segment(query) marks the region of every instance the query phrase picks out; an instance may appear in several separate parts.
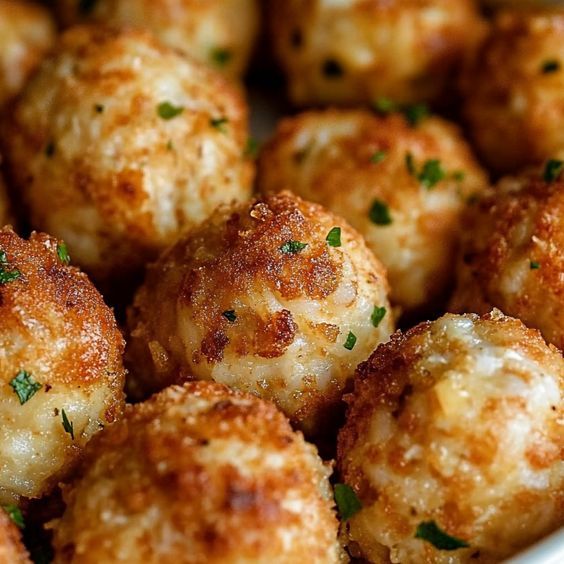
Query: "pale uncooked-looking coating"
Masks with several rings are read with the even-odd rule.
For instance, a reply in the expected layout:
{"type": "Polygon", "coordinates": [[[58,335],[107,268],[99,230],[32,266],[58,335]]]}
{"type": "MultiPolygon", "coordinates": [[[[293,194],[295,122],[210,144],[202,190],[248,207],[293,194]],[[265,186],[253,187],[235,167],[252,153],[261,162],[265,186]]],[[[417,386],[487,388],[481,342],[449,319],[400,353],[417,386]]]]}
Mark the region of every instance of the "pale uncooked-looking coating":
{"type": "Polygon", "coordinates": [[[539,329],[546,340],[564,350],[564,178],[550,183],[542,181],[543,172],[533,171],[514,177],[507,177],[470,207],[464,215],[462,226],[462,239],[457,268],[457,287],[450,303],[450,311],[484,313],[496,306],[507,314],[521,319],[526,325],[539,329]]]}
{"type": "Polygon", "coordinates": [[[0,105],[5,103],[20,91],[26,81],[55,41],[55,26],[47,9],[39,4],[22,0],[0,0],[0,105]]]}
{"type": "Polygon", "coordinates": [[[53,524],[56,564],[110,564],[140,562],[151,564],[170,562],[181,564],[212,563],[238,564],[255,563],[292,564],[305,558],[313,564],[336,564],[340,557],[331,488],[328,481],[329,467],[323,464],[314,446],[305,442],[301,434],[292,431],[289,422],[274,406],[251,395],[238,393],[216,383],[199,382],[168,388],[145,403],[129,406],[124,419],[99,435],[89,444],[79,477],[63,490],[67,509],[61,519],[53,524]]]}
{"type": "Polygon", "coordinates": [[[70,29],[62,35],[52,56],[45,60],[10,114],[3,141],[8,172],[28,207],[32,226],[65,239],[76,262],[99,281],[117,280],[141,267],[187,228],[204,220],[220,203],[247,198],[251,191],[253,164],[243,156],[247,138],[247,109],[239,90],[218,74],[164,46],[148,32],[82,26],[70,29]]]}
{"type": "Polygon", "coordinates": [[[369,103],[383,96],[405,103],[424,100],[438,100],[449,90],[457,66],[474,48],[483,33],[483,25],[473,0],[320,0],[270,0],[270,22],[275,52],[286,73],[290,98],[299,105],[336,103],[340,104],[369,103]]]}
{"type": "Polygon", "coordinates": [[[357,555],[362,554],[371,561],[410,564],[428,563],[447,564],[501,561],[561,526],[564,506],[564,360],[560,351],[544,342],[537,331],[526,328],[521,322],[495,311],[485,316],[449,314],[435,321],[424,323],[404,334],[396,333],[390,342],[382,346],[357,370],[354,393],[347,398],[349,405],[346,424],[339,436],[338,463],[343,479],[354,488],[364,507],[345,524],[350,549],[357,555]],[[414,538],[420,523],[432,521],[444,532],[470,545],[453,551],[440,550],[426,540],[414,538]]]}
{"type": "Polygon", "coordinates": [[[464,112],[477,149],[485,162],[498,173],[516,172],[529,164],[539,164],[545,159],[558,155],[564,156],[564,7],[553,6],[550,10],[519,10],[502,12],[495,19],[488,38],[470,66],[465,70],[462,84],[465,98],[464,112]]]}
{"type": "Polygon", "coordinates": [[[335,417],[344,387],[351,378],[358,363],[366,358],[377,344],[386,340],[393,330],[393,317],[388,301],[388,286],[384,269],[367,248],[361,236],[342,219],[319,206],[286,193],[233,207],[221,209],[200,227],[190,232],[149,268],[146,280],[137,295],[129,316],[130,334],[127,357],[131,370],[129,384],[134,395],[141,395],[190,378],[214,380],[273,401],[293,422],[310,433],[322,432],[335,417]],[[334,227],[341,228],[341,247],[330,246],[326,239],[334,227]],[[383,317],[373,322],[374,307],[383,308],[383,317]]]}
{"type": "Polygon", "coordinates": [[[213,67],[231,77],[240,77],[246,69],[258,31],[259,21],[259,0],[98,0],[86,3],[79,0],[56,0],[57,11],[60,19],[65,25],[88,21],[117,26],[129,25],[148,28],[166,44],[196,58],[201,62],[213,67]]]}
{"type": "Polygon", "coordinates": [[[348,220],[365,238],[370,248],[387,268],[392,301],[406,311],[431,309],[445,299],[453,278],[455,249],[460,231],[459,219],[466,200],[487,187],[487,179],[457,127],[437,117],[426,118],[413,128],[400,114],[382,118],[369,111],[333,110],[307,112],[281,121],[274,136],[261,152],[258,170],[258,188],[266,194],[288,189],[309,200],[318,202],[348,220]],[[418,177],[426,166],[436,158],[445,177],[432,186],[426,187],[418,177]],[[374,223],[370,211],[379,202],[381,212],[374,223]],[[408,154],[413,158],[413,170],[407,166],[408,154]]]}
{"type": "Polygon", "coordinates": [[[88,440],[103,427],[119,418],[124,406],[122,356],[124,344],[112,312],[85,274],[66,264],[66,257],[60,242],[44,234],[33,233],[28,240],[19,238],[10,228],[2,228],[0,235],[0,504],[17,502],[20,497],[37,498],[48,493],[59,480],[70,473],[88,440]],[[38,387],[36,391],[30,395],[30,387],[38,387]]]}

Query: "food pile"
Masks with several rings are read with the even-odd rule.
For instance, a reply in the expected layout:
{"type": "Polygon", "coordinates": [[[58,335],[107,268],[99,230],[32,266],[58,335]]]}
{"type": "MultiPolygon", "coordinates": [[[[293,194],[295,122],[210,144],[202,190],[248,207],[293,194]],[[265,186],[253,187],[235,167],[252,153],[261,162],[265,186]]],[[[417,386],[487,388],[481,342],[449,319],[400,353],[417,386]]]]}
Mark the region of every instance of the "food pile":
{"type": "Polygon", "coordinates": [[[0,564],[363,563],[392,564],[501,562],[564,526],[564,134],[564,7],[487,9],[471,0],[55,0],[0,0],[0,564]],[[259,113],[278,122],[265,139],[255,140],[248,122],[259,113]]]}

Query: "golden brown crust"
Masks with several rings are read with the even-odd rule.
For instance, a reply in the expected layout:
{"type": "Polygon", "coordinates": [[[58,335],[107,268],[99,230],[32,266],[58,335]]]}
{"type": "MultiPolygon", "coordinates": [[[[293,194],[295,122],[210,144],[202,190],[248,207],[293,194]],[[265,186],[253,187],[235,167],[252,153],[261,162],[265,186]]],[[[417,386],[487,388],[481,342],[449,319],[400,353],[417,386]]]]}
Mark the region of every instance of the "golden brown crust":
{"type": "Polygon", "coordinates": [[[37,3],[24,0],[0,0],[0,105],[4,104],[18,93],[54,42],[55,38],[55,26],[47,9],[37,3]]]}
{"type": "Polygon", "coordinates": [[[352,486],[363,503],[363,510],[347,523],[348,538],[368,559],[384,551],[393,561],[430,563],[500,561],[560,526],[564,502],[564,484],[562,415],[564,411],[564,359],[556,348],[546,345],[538,332],[496,311],[482,317],[447,315],[434,322],[423,323],[404,334],[398,332],[357,369],[354,393],[346,398],[349,405],[346,424],[338,438],[338,464],[344,481],[352,486]],[[432,545],[413,538],[418,524],[433,519],[445,532],[469,542],[470,548],[447,553],[434,549],[432,545]]]}
{"type": "Polygon", "coordinates": [[[272,400],[298,424],[316,429],[321,412],[334,406],[358,362],[365,358],[376,343],[386,339],[394,325],[387,298],[387,284],[384,270],[368,250],[359,235],[340,218],[287,192],[216,212],[205,224],[189,233],[149,268],[145,283],[137,295],[129,317],[130,338],[128,357],[131,370],[130,386],[134,393],[143,394],[191,377],[216,380],[272,400]],[[330,247],[325,238],[333,227],[341,227],[341,247],[330,247]],[[385,307],[387,314],[376,329],[370,321],[374,306],[385,307]],[[357,340],[353,352],[343,348],[349,330],[355,333],[357,340]],[[307,245],[292,251],[292,244],[307,245]]]}
{"type": "Polygon", "coordinates": [[[538,328],[547,340],[563,350],[564,343],[564,181],[544,183],[538,170],[513,178],[506,178],[494,189],[469,207],[464,217],[462,242],[458,263],[458,284],[450,305],[451,310],[457,312],[470,311],[484,313],[494,307],[521,319],[529,326],[538,328]]]}
{"type": "Polygon", "coordinates": [[[121,413],[124,403],[123,389],[124,371],[121,358],[124,343],[112,312],[84,273],[62,261],[59,255],[59,241],[42,233],[33,233],[28,240],[21,239],[9,228],[0,229],[1,272],[11,274],[12,279],[0,284],[0,377],[4,390],[0,396],[1,441],[4,449],[0,460],[0,502],[16,498],[21,495],[37,497],[47,492],[61,476],[68,474],[82,447],[99,428],[116,420],[121,413]],[[42,386],[29,400],[22,404],[10,383],[23,370],[42,386]],[[74,440],[63,430],[62,409],[74,424],[74,440]]]}
{"type": "Polygon", "coordinates": [[[259,17],[258,0],[208,0],[204,3],[199,0],[97,0],[86,14],[79,9],[81,2],[77,0],[56,0],[55,4],[60,19],[66,26],[87,21],[116,26],[131,25],[148,28],[164,43],[187,54],[233,78],[239,77],[244,73],[253,48],[258,29],[259,17]]]}
{"type": "Polygon", "coordinates": [[[330,3],[319,0],[270,1],[270,22],[275,52],[287,75],[290,96],[295,103],[301,105],[371,103],[380,97],[389,97],[404,103],[426,100],[437,100],[444,96],[457,64],[473,49],[483,32],[483,23],[478,14],[475,3],[469,0],[348,0],[330,3]]]}
{"type": "Polygon", "coordinates": [[[31,564],[31,561],[22,541],[20,532],[8,515],[1,507],[0,509],[0,564],[31,564]]]}
{"type": "Polygon", "coordinates": [[[274,136],[261,151],[258,167],[258,187],[265,193],[274,193],[282,189],[291,189],[302,197],[318,202],[346,219],[363,234],[372,250],[387,268],[394,302],[409,312],[425,308],[430,309],[443,300],[452,282],[454,257],[459,231],[459,217],[467,198],[483,190],[487,184],[487,179],[457,127],[437,117],[426,118],[416,127],[412,127],[400,114],[382,118],[369,111],[331,110],[305,112],[281,121],[274,136]],[[437,158],[446,177],[427,190],[416,177],[426,162],[437,158]],[[370,211],[375,200],[387,205],[391,223],[379,226],[370,220],[370,211]],[[411,153],[416,173],[408,171],[405,160],[411,153]],[[374,161],[374,155],[380,155],[380,160],[374,161]]]}
{"type": "Polygon", "coordinates": [[[465,99],[465,114],[477,148],[485,162],[498,173],[515,172],[530,164],[540,164],[544,159],[564,154],[564,135],[562,125],[564,121],[564,103],[562,96],[564,85],[564,8],[553,7],[546,10],[524,10],[504,11],[498,14],[488,37],[472,64],[465,70],[462,83],[465,99]]]}
{"type": "Polygon", "coordinates": [[[149,32],[82,26],[70,29],[61,36],[52,57],[45,61],[14,107],[4,131],[4,146],[8,173],[28,206],[32,225],[65,239],[77,263],[99,281],[116,280],[137,270],[175,240],[185,229],[204,220],[220,203],[246,199],[250,193],[254,165],[242,155],[247,139],[247,109],[239,89],[218,74],[188,59],[161,44],[149,32]],[[165,114],[170,107],[182,109],[177,115],[165,114]]]}
{"type": "Polygon", "coordinates": [[[61,520],[54,524],[56,562],[77,563],[126,561],[161,562],[295,562],[306,553],[313,563],[337,562],[336,523],[327,478],[329,470],[324,467],[313,446],[306,444],[301,435],[293,432],[287,420],[272,405],[216,384],[199,382],[171,387],[142,404],[129,407],[123,420],[95,438],[88,447],[80,476],[64,493],[67,509],[61,520]]]}

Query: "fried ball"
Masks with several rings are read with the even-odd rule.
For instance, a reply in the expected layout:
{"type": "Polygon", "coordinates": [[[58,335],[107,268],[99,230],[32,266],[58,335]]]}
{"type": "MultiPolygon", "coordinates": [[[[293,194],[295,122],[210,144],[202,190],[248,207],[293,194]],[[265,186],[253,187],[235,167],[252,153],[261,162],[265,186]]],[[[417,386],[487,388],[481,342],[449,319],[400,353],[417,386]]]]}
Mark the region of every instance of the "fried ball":
{"type": "Polygon", "coordinates": [[[156,0],[98,0],[86,3],[82,0],[55,0],[60,19],[67,25],[83,21],[89,21],[117,26],[130,25],[148,28],[166,44],[183,52],[206,64],[213,66],[227,75],[234,78],[242,75],[246,69],[258,31],[259,15],[258,0],[156,0]]]}
{"type": "Polygon", "coordinates": [[[451,301],[451,311],[485,313],[495,306],[507,314],[519,318],[529,326],[539,329],[546,340],[564,350],[564,178],[547,183],[536,171],[503,179],[495,189],[488,192],[467,210],[463,222],[463,233],[457,272],[457,287],[451,301]]]}
{"type": "Polygon", "coordinates": [[[347,523],[349,547],[373,562],[430,563],[499,562],[562,525],[564,506],[564,358],[556,348],[546,345],[536,330],[527,329],[521,322],[495,311],[485,316],[449,314],[433,322],[426,322],[402,335],[399,331],[388,344],[382,345],[357,371],[354,394],[347,398],[349,405],[346,424],[339,436],[338,459],[343,479],[354,489],[363,506],[347,523]]]}
{"type": "Polygon", "coordinates": [[[451,79],[454,70],[483,34],[483,23],[472,0],[344,0],[330,2],[322,0],[271,0],[270,5],[274,49],[287,76],[290,98],[298,105],[335,103],[340,104],[371,102],[380,97],[389,97],[403,103],[440,98],[451,79]]]}
{"type": "Polygon", "coordinates": [[[467,198],[482,189],[487,183],[486,178],[456,126],[438,118],[427,118],[414,128],[400,114],[381,118],[367,111],[328,110],[305,113],[282,121],[274,137],[263,149],[259,163],[258,184],[262,192],[271,193],[288,188],[305,198],[322,204],[349,221],[366,239],[370,248],[387,268],[391,287],[391,299],[406,312],[422,309],[442,299],[452,280],[455,248],[459,230],[459,216],[467,198]]]}
{"type": "Polygon", "coordinates": [[[0,509],[0,564],[32,564],[27,552],[23,545],[20,532],[5,510],[0,509]]]}
{"type": "Polygon", "coordinates": [[[65,244],[44,234],[33,233],[28,240],[21,239],[9,228],[2,228],[0,234],[0,379],[2,384],[0,398],[0,504],[17,502],[21,496],[36,498],[48,493],[58,481],[69,473],[88,440],[106,424],[114,421],[121,413],[124,405],[122,356],[124,344],[112,312],[84,273],[69,265],[65,244]]]}
{"type": "Polygon", "coordinates": [[[54,24],[47,9],[35,3],[22,0],[0,0],[0,106],[19,92],[31,74],[54,42],[55,36],[54,24]]]}
{"type": "Polygon", "coordinates": [[[147,32],[83,26],[69,30],[62,36],[53,56],[43,63],[38,73],[23,92],[10,116],[4,141],[9,172],[29,208],[32,225],[65,239],[77,263],[99,281],[115,279],[136,271],[187,228],[204,220],[221,203],[249,197],[252,180],[252,162],[243,156],[247,139],[246,106],[238,90],[219,75],[163,46],[147,32]]]}
{"type": "Polygon", "coordinates": [[[388,301],[388,286],[384,269],[367,248],[360,235],[343,220],[317,206],[287,193],[220,210],[207,223],[189,233],[149,268],[146,280],[137,295],[129,316],[130,337],[128,357],[131,368],[130,388],[135,397],[190,378],[214,380],[273,401],[298,426],[310,433],[325,430],[325,420],[332,420],[344,388],[359,362],[366,359],[376,344],[386,340],[393,330],[393,318],[388,301]]]}
{"type": "Polygon", "coordinates": [[[328,477],[330,470],[322,462],[313,446],[305,442],[302,435],[293,431],[285,417],[271,404],[215,383],[197,382],[169,388],[142,404],[129,406],[124,419],[96,437],[88,446],[79,479],[64,489],[65,513],[54,525],[55,563],[73,564],[130,562],[157,563],[297,563],[306,555],[311,563],[335,563],[339,561],[339,550],[336,538],[337,529],[328,477]]]}
{"type": "Polygon", "coordinates": [[[477,148],[485,162],[498,173],[514,172],[529,164],[536,164],[559,153],[564,156],[564,7],[554,8],[547,10],[524,11],[520,10],[502,12],[496,19],[490,34],[477,57],[464,73],[463,86],[465,98],[465,115],[477,148]]]}

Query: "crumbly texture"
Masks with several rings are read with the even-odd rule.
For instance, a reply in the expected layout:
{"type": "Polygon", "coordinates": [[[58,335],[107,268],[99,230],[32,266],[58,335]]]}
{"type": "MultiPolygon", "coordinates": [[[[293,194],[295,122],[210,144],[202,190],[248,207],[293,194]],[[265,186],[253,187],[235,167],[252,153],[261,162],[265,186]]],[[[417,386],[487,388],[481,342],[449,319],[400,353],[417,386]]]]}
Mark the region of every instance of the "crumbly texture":
{"type": "Polygon", "coordinates": [[[264,193],[274,193],[282,189],[290,189],[306,199],[320,203],[349,221],[365,238],[370,248],[387,268],[393,302],[407,312],[422,309],[431,309],[444,299],[453,277],[455,249],[460,230],[459,217],[467,199],[485,188],[487,179],[457,127],[437,117],[426,118],[413,128],[401,115],[380,117],[368,111],[334,110],[305,112],[281,122],[273,138],[261,152],[258,170],[258,187],[264,193]],[[445,177],[432,187],[426,188],[417,177],[427,161],[438,158],[445,177]],[[390,222],[376,225],[369,214],[376,200],[387,207],[390,222]],[[410,172],[406,164],[408,154],[412,155],[415,172],[410,172]]]}
{"type": "Polygon", "coordinates": [[[32,564],[27,552],[23,545],[20,532],[8,515],[1,507],[0,510],[0,564],[32,564]]]}
{"type": "Polygon", "coordinates": [[[69,25],[88,21],[118,26],[129,25],[148,28],[161,40],[166,44],[185,53],[233,78],[240,77],[246,69],[258,31],[259,17],[259,0],[154,0],[98,0],[88,3],[77,0],[55,0],[58,15],[63,24],[69,25]]]}
{"type": "Polygon", "coordinates": [[[47,494],[59,480],[70,473],[84,446],[96,432],[119,417],[124,407],[122,354],[124,343],[112,313],[87,277],[75,267],[65,265],[58,256],[58,241],[44,234],[33,233],[28,240],[21,239],[8,227],[0,230],[0,423],[0,504],[14,503],[22,496],[33,498],[47,494]],[[14,386],[14,380],[23,370],[41,387],[22,404],[14,386]],[[74,440],[63,424],[62,409],[73,428],[74,440]],[[6,282],[4,274],[18,272],[18,277],[6,282]]]}
{"type": "Polygon", "coordinates": [[[450,306],[450,311],[484,313],[495,306],[509,315],[520,318],[526,325],[540,330],[546,340],[564,350],[564,179],[547,184],[541,178],[542,173],[535,171],[502,180],[497,186],[468,208],[463,221],[463,236],[458,262],[458,282],[450,306]]]}
{"type": "Polygon", "coordinates": [[[39,4],[22,0],[0,0],[0,106],[4,104],[19,92],[31,74],[55,41],[55,26],[47,9],[39,4]]]}
{"type": "Polygon", "coordinates": [[[204,220],[221,203],[248,198],[252,184],[253,164],[243,156],[247,138],[247,109],[239,90],[218,74],[162,45],[149,32],[80,26],[63,33],[52,57],[48,58],[28,85],[9,116],[3,139],[8,172],[28,207],[32,226],[65,239],[76,262],[98,281],[116,281],[143,266],[187,228],[204,220]]]}
{"type": "Polygon", "coordinates": [[[499,173],[516,172],[528,164],[538,164],[547,158],[559,155],[564,156],[564,102],[562,94],[564,90],[564,7],[557,8],[555,3],[551,10],[514,10],[500,13],[495,20],[489,36],[473,62],[465,71],[463,79],[463,88],[465,99],[464,113],[474,140],[482,158],[491,168],[499,173]]]}
{"type": "Polygon", "coordinates": [[[386,340],[393,330],[393,317],[388,301],[388,286],[384,269],[367,248],[360,235],[343,220],[315,204],[308,203],[288,193],[221,210],[199,228],[189,233],[152,265],[129,313],[130,334],[127,357],[131,371],[129,383],[132,394],[138,396],[190,378],[214,380],[273,401],[301,428],[314,433],[325,428],[324,421],[333,419],[344,387],[351,378],[358,363],[366,358],[377,344],[386,340]],[[330,247],[325,238],[334,227],[341,227],[341,247],[330,247]],[[376,328],[371,319],[375,306],[385,308],[385,315],[376,328]],[[282,250],[290,241],[308,245],[295,253],[282,250]],[[344,347],[350,331],[357,339],[351,351],[344,347]]]}
{"type": "Polygon", "coordinates": [[[293,431],[285,417],[272,405],[250,395],[234,392],[219,384],[199,382],[169,388],[144,403],[128,407],[125,418],[96,437],[88,446],[80,475],[70,486],[64,488],[65,514],[54,525],[55,564],[94,564],[142,562],[149,564],[165,562],[190,563],[295,563],[307,555],[308,561],[318,564],[339,562],[340,553],[336,538],[337,526],[328,478],[330,470],[318,456],[315,447],[305,442],[301,434],[293,431]]]}
{"type": "Polygon", "coordinates": [[[468,0],[348,0],[293,0],[277,1],[269,2],[271,30],[275,52],[286,73],[290,97],[296,104],[303,105],[335,103],[339,104],[370,103],[382,95],[406,103],[423,100],[438,100],[449,89],[455,69],[473,48],[483,33],[483,23],[478,14],[475,2],[468,0]]]}
{"type": "Polygon", "coordinates": [[[349,412],[338,442],[338,462],[343,480],[354,488],[364,507],[345,524],[350,549],[374,562],[419,563],[499,562],[561,526],[564,512],[564,358],[556,348],[546,345],[536,330],[527,329],[521,322],[495,311],[485,316],[449,314],[433,322],[424,323],[404,334],[397,332],[389,343],[381,346],[357,371],[354,394],[348,397],[349,412]],[[471,546],[449,552],[436,549],[431,543],[414,537],[418,524],[433,520],[444,532],[467,542],[471,546]]]}

